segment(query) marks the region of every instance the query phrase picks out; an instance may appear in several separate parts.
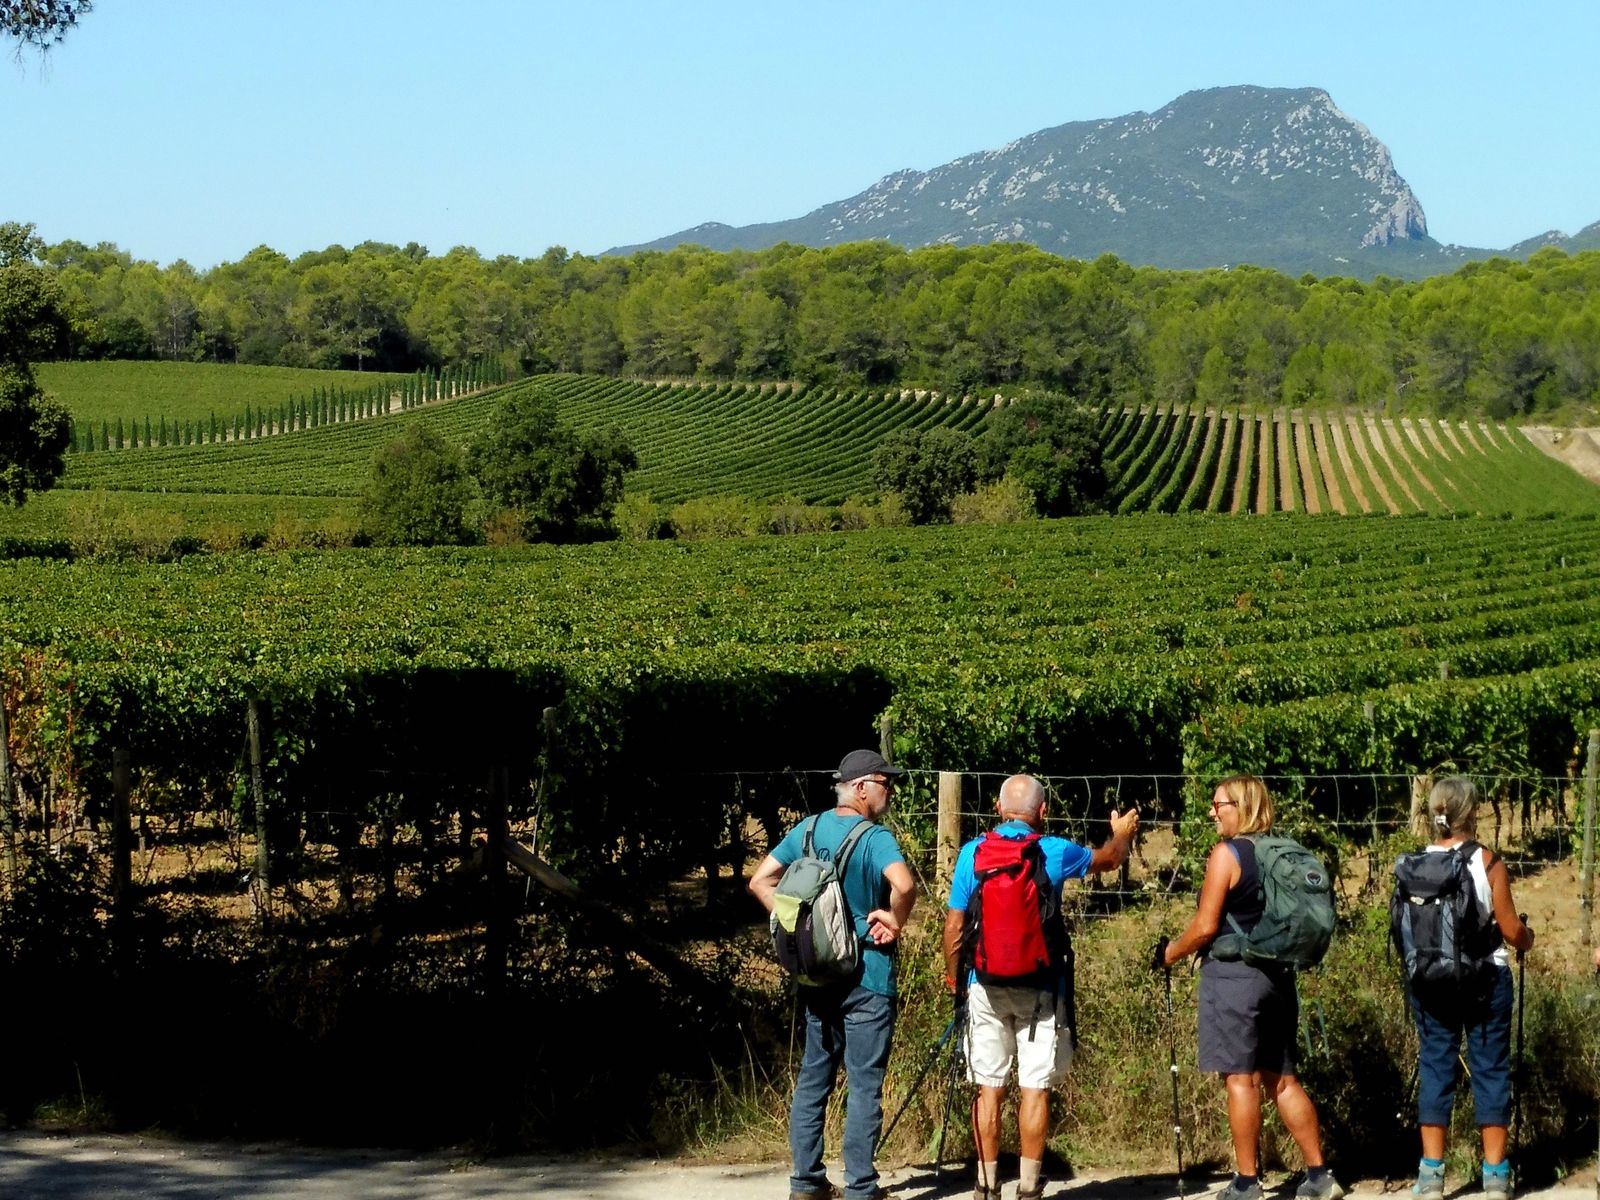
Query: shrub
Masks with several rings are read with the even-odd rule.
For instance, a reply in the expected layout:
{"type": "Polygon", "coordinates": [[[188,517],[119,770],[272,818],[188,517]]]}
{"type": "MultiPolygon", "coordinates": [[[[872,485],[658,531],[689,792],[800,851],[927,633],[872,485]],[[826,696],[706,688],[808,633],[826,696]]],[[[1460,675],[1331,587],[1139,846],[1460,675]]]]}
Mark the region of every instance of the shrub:
{"type": "Polygon", "coordinates": [[[752,535],[760,531],[764,523],[764,515],[748,500],[735,496],[717,496],[690,500],[675,506],[671,513],[671,525],[676,536],[686,540],[698,540],[752,535]]]}
{"type": "Polygon", "coordinates": [[[619,428],[577,434],[561,424],[553,395],[536,388],[515,391],[503,401],[487,428],[473,441],[467,457],[471,472],[489,499],[523,514],[527,536],[541,540],[568,540],[595,526],[606,528],[622,495],[625,474],[637,466],[637,456],[619,428]]]}
{"type": "Polygon", "coordinates": [[[461,450],[426,425],[417,424],[376,456],[368,486],[361,502],[362,523],[376,545],[414,545],[459,544],[472,540],[465,514],[473,496],[461,450]]]}
{"type": "Polygon", "coordinates": [[[1011,523],[1037,517],[1033,494],[1029,488],[1014,477],[1008,475],[998,481],[980,486],[976,491],[962,494],[952,502],[952,520],[958,524],[988,524],[1011,523]]]}
{"type": "Polygon", "coordinates": [[[620,537],[626,540],[650,540],[669,536],[672,530],[670,519],[661,507],[647,496],[639,495],[626,495],[618,503],[613,515],[613,522],[620,537]]]}

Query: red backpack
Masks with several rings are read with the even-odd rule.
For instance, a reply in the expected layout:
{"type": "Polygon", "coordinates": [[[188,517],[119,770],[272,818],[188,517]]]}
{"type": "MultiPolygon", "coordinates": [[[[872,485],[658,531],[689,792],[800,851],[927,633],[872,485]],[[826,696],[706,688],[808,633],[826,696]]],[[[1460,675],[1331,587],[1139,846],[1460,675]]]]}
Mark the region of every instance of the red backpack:
{"type": "Polygon", "coordinates": [[[1049,880],[1038,832],[1017,839],[991,831],[978,843],[973,863],[977,883],[968,905],[966,935],[971,963],[980,982],[1005,986],[1052,986],[1070,957],[1070,947],[1060,911],[1060,891],[1049,880]]]}

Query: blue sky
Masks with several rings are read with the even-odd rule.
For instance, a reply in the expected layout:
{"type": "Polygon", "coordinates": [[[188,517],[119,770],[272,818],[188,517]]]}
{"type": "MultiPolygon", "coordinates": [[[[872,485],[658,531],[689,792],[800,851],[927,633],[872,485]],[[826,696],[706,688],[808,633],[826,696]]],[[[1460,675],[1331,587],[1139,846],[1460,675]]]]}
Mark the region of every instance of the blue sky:
{"type": "Polygon", "coordinates": [[[7,143],[0,157],[0,219],[33,221],[48,240],[113,241],[140,257],[207,267],[264,243],[287,253],[371,239],[530,257],[557,243],[586,254],[663,235],[709,219],[739,224],[798,216],[904,167],[925,169],[1051,125],[1158,108],[1186,90],[1223,85],[1318,86],[1387,145],[1441,241],[1499,248],[1553,227],[1570,233],[1600,218],[1600,106],[1592,86],[1600,1],[1345,3],[981,3],[545,3],[528,0],[98,0],[96,10],[49,58],[0,59],[0,103],[7,143]]]}

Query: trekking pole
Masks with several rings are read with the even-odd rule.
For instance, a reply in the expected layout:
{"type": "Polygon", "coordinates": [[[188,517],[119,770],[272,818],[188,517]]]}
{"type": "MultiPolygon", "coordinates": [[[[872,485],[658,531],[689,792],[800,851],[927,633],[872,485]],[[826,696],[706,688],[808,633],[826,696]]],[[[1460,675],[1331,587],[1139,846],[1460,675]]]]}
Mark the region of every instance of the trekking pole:
{"type": "MultiPolygon", "coordinates": [[[[952,1049],[949,1062],[944,1110],[935,1149],[934,1175],[936,1189],[942,1180],[943,1149],[946,1134],[949,1124],[964,1055],[962,1041],[958,1038],[952,1049]]],[[[964,1002],[957,1010],[953,1022],[959,1021],[967,1014],[964,1002]]]]}
{"type": "MultiPolygon", "coordinates": [[[[1517,955],[1518,969],[1516,1027],[1516,1049],[1512,1075],[1513,1098],[1510,1167],[1513,1189],[1517,1186],[1518,1158],[1520,1147],[1520,1126],[1521,1120],[1524,1029],[1525,961],[1525,951],[1518,948],[1517,955]]],[[[1526,913],[1518,913],[1519,920],[1526,928],[1526,913]]]]}
{"type": "Polygon", "coordinates": [[[878,1146],[885,1144],[915,1097],[920,1086],[957,1028],[963,1010],[958,1008],[935,1043],[913,1081],[903,1102],[891,1121],[878,1140],[878,1146]]]}
{"type": "MultiPolygon", "coordinates": [[[[1165,982],[1166,1007],[1169,1029],[1169,1071],[1171,1078],[1174,1144],[1177,1170],[1177,1185],[1180,1200],[1185,1200],[1181,1138],[1181,1120],[1177,1061],[1176,1056],[1176,1030],[1171,967],[1163,961],[1162,966],[1165,982]]],[[[1159,942],[1156,949],[1156,956],[1163,959],[1168,940],[1164,936],[1159,942]]]]}

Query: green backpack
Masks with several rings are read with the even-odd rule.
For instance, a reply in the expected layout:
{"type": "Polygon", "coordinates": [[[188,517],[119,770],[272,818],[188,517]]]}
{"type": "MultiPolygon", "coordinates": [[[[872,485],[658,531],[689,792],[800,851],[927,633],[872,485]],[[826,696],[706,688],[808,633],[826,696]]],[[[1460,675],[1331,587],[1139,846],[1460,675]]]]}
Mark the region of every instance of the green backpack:
{"type": "Polygon", "coordinates": [[[858,842],[874,828],[871,821],[861,820],[851,828],[830,860],[817,857],[813,837],[820,817],[814,815],[806,825],[801,856],[788,865],[777,884],[769,928],[777,961],[802,984],[823,985],[854,977],[861,964],[861,940],[843,888],[843,874],[858,842]]]}
{"type": "Polygon", "coordinates": [[[1209,955],[1221,961],[1241,961],[1258,966],[1285,966],[1302,969],[1318,965],[1325,956],[1335,924],[1331,877],[1321,862],[1298,842],[1284,837],[1252,836],[1264,910],[1258,923],[1247,935],[1230,913],[1227,919],[1234,932],[1220,935],[1213,943],[1209,955]]]}

